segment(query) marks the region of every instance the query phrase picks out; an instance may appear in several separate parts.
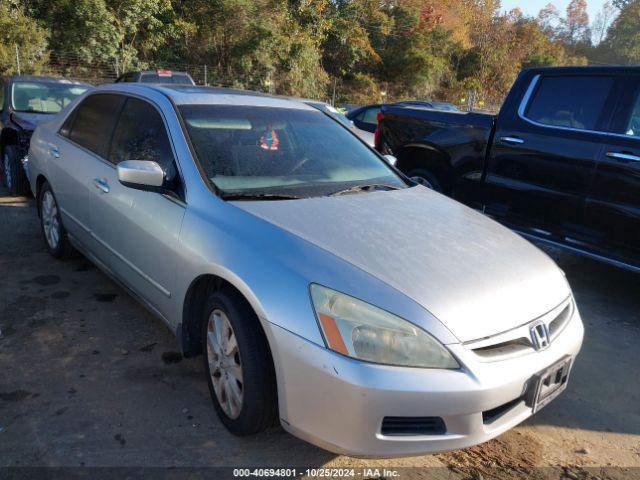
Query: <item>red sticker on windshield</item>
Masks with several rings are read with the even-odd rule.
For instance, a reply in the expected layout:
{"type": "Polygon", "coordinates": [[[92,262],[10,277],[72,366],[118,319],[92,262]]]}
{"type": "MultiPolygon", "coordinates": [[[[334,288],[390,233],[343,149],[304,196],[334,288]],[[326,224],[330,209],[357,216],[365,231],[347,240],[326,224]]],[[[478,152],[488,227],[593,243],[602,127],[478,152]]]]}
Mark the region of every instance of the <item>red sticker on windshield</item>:
{"type": "Polygon", "coordinates": [[[265,150],[272,151],[278,150],[279,140],[275,130],[273,128],[269,127],[263,134],[260,139],[260,144],[259,142],[260,148],[265,150]]]}

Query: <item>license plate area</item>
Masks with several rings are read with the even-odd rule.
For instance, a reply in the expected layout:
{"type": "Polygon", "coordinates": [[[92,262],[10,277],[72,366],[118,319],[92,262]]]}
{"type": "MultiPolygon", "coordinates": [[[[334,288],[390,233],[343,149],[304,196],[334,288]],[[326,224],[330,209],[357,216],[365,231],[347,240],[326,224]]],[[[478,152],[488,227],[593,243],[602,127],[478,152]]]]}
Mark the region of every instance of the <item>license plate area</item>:
{"type": "Polygon", "coordinates": [[[567,356],[549,367],[533,376],[530,382],[530,388],[526,404],[531,407],[534,414],[553,400],[566,389],[572,362],[571,356],[567,356]]]}

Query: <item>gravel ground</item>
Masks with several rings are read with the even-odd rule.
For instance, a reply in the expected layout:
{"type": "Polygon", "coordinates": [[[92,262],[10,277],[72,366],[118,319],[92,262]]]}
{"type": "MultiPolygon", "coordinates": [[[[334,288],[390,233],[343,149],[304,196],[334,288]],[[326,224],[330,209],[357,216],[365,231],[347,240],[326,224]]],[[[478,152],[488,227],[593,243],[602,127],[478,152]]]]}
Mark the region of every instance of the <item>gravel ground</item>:
{"type": "MultiPolygon", "coordinates": [[[[568,390],[537,415],[492,442],[462,451],[393,460],[361,459],[333,455],[277,429],[247,439],[231,436],[217,419],[210,402],[201,359],[182,359],[172,333],[83,257],[66,262],[56,261],[45,252],[32,200],[0,196],[0,467],[57,466],[147,467],[282,466],[400,468],[401,478],[640,478],[640,276],[572,255],[548,250],[568,275],[587,329],[583,350],[575,365],[568,390]]],[[[372,472],[368,477],[384,477],[384,472],[372,472]]]]}

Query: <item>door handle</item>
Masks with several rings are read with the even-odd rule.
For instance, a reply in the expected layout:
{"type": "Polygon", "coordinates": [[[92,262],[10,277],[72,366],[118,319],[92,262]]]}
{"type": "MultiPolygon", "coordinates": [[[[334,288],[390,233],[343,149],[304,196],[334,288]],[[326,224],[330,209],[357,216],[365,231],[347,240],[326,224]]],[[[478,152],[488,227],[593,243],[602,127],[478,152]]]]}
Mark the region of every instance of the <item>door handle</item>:
{"type": "Polygon", "coordinates": [[[105,179],[97,179],[97,178],[93,180],[93,185],[104,193],[109,193],[110,189],[109,185],[105,179]]]}
{"type": "Polygon", "coordinates": [[[59,148],[53,147],[49,149],[49,154],[55,158],[60,158],[60,153],[58,149],[59,148]]]}
{"type": "Polygon", "coordinates": [[[619,152],[607,152],[606,155],[607,157],[612,158],[618,160],[629,162],[640,162],[640,156],[635,155],[627,153],[619,152]]]}
{"type": "Polygon", "coordinates": [[[526,143],[525,142],[524,140],[518,137],[506,136],[502,137],[500,137],[500,141],[504,143],[515,145],[522,144],[526,143]]]}

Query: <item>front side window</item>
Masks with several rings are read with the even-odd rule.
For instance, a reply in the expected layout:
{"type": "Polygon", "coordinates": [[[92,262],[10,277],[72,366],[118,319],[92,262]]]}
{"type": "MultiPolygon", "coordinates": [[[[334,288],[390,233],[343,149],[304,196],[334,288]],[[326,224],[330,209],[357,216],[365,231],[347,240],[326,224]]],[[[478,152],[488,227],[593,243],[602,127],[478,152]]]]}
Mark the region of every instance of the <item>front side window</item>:
{"type": "Polygon", "coordinates": [[[182,105],[180,110],[198,160],[206,175],[215,186],[223,192],[246,193],[259,193],[267,195],[289,195],[299,197],[326,195],[342,188],[364,184],[382,184],[401,189],[405,184],[388,165],[345,128],[319,111],[277,108],[219,105],[182,105]]]}
{"type": "MultiPolygon", "coordinates": [[[[124,101],[124,96],[111,94],[93,94],[83,100],[69,118],[73,117],[72,124],[68,136],[71,140],[106,159],[108,152],[108,143],[118,115],[124,101]]],[[[64,134],[64,125],[61,133],[64,134]]]]}
{"type": "Polygon", "coordinates": [[[541,78],[532,99],[524,115],[529,119],[545,125],[583,130],[598,130],[601,117],[615,81],[615,77],[601,76],[550,76],[541,78]]]}
{"type": "Polygon", "coordinates": [[[11,105],[14,111],[40,113],[58,113],[78,96],[87,91],[88,87],[84,85],[78,85],[62,83],[15,81],[11,87],[11,105]]]}
{"type": "Polygon", "coordinates": [[[120,116],[118,123],[114,132],[109,155],[109,161],[116,164],[126,160],[141,160],[157,162],[166,171],[169,166],[173,164],[173,155],[167,132],[162,118],[156,109],[150,103],[134,98],[129,98],[120,116]]]}

